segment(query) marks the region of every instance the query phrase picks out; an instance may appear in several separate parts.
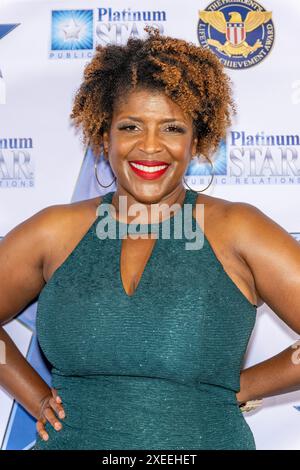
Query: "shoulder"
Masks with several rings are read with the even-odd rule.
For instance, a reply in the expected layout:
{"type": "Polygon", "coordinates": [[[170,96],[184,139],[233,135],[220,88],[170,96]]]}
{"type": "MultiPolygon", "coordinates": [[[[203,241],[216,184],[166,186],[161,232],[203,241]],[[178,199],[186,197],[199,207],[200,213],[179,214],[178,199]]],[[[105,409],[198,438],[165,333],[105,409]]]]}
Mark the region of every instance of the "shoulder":
{"type": "Polygon", "coordinates": [[[97,208],[101,201],[101,197],[91,199],[85,200],[67,204],[61,204],[49,206],[43,209],[44,215],[44,233],[42,237],[44,246],[43,261],[43,277],[47,282],[54,271],[66,258],[84,236],[97,217],[97,208]]]}
{"type": "Polygon", "coordinates": [[[230,242],[230,230],[226,230],[229,226],[229,217],[231,216],[235,203],[228,200],[207,195],[201,194],[196,198],[196,206],[201,205],[203,208],[203,212],[199,211],[198,216],[195,212],[195,216],[202,230],[212,239],[219,239],[220,235],[222,234],[223,241],[225,242],[225,237],[229,236],[228,242],[230,242]]]}
{"type": "Polygon", "coordinates": [[[207,195],[203,194],[199,194],[196,200],[196,204],[203,204],[205,209],[209,212],[209,215],[212,215],[213,213],[222,211],[224,213],[228,211],[228,208],[234,204],[236,204],[228,200],[221,198],[207,195]]]}
{"type": "Polygon", "coordinates": [[[74,226],[80,227],[84,228],[87,224],[92,223],[96,216],[96,211],[102,199],[99,197],[70,203],[47,206],[34,216],[40,219],[47,228],[48,232],[63,231],[74,226]]]}
{"type": "Polygon", "coordinates": [[[45,240],[47,243],[53,234],[60,233],[71,228],[75,225],[83,228],[87,224],[91,221],[96,218],[96,212],[97,208],[100,203],[100,197],[73,203],[61,204],[56,204],[45,207],[21,222],[10,230],[1,241],[6,243],[9,240],[20,238],[26,239],[26,243],[31,240],[35,244],[39,241],[45,240]]]}
{"type": "Polygon", "coordinates": [[[98,197],[94,199],[75,203],[48,206],[23,221],[10,230],[0,241],[0,322],[6,322],[22,309],[34,298],[38,295],[45,283],[45,264],[57,254],[61,257],[69,248],[70,244],[69,240],[75,240],[96,218],[96,210],[100,202],[98,197]]]}
{"type": "Polygon", "coordinates": [[[222,227],[222,230],[229,232],[234,240],[236,248],[243,242],[242,233],[246,230],[250,237],[256,236],[258,230],[263,228],[266,230],[277,225],[278,225],[258,208],[251,204],[246,202],[232,201],[221,198],[205,195],[204,198],[201,194],[197,199],[196,204],[204,204],[204,208],[206,220],[213,221],[222,227]]]}
{"type": "MultiPolygon", "coordinates": [[[[226,247],[230,248],[236,259],[240,259],[249,269],[253,278],[258,297],[264,302],[296,331],[300,331],[300,318],[290,312],[296,311],[295,305],[300,305],[300,245],[287,230],[257,207],[249,203],[243,202],[233,202],[210,197],[206,197],[209,217],[204,219],[211,221],[205,226],[221,240],[226,240],[226,247]]],[[[203,202],[200,196],[199,201],[203,202]]]]}
{"type": "Polygon", "coordinates": [[[13,247],[19,247],[20,250],[26,249],[30,254],[32,260],[35,260],[36,264],[42,265],[57,248],[67,245],[68,241],[74,240],[87,230],[96,218],[96,211],[101,199],[98,197],[91,199],[72,203],[51,205],[42,209],[23,221],[12,229],[2,240],[3,244],[7,245],[9,244],[13,247]]]}
{"type": "Polygon", "coordinates": [[[266,252],[273,250],[273,256],[279,253],[284,246],[288,249],[294,249],[299,250],[299,243],[289,234],[285,228],[257,207],[249,203],[243,202],[231,202],[227,208],[229,226],[230,230],[235,237],[234,245],[237,252],[244,257],[245,260],[250,260],[255,255],[262,255],[264,250],[266,252]]]}
{"type": "Polygon", "coordinates": [[[251,266],[258,278],[260,272],[266,274],[269,267],[269,275],[272,270],[272,266],[280,271],[293,272],[299,281],[300,274],[300,245],[288,231],[281,225],[258,208],[250,204],[238,202],[234,204],[230,211],[230,226],[233,227],[233,232],[236,236],[235,248],[243,256],[246,262],[251,266]]]}
{"type": "Polygon", "coordinates": [[[81,238],[96,218],[97,214],[97,208],[102,200],[99,196],[95,198],[89,199],[71,203],[52,205],[45,208],[40,212],[41,225],[40,229],[43,233],[43,236],[47,243],[47,247],[46,257],[58,249],[63,248],[81,238]]]}
{"type": "Polygon", "coordinates": [[[197,199],[197,204],[200,203],[204,204],[205,221],[209,224],[208,229],[213,230],[210,226],[213,225],[216,230],[222,231],[228,240],[235,252],[246,260],[247,256],[257,250],[269,241],[274,240],[274,250],[277,240],[277,250],[280,244],[288,241],[288,245],[300,246],[286,230],[261,210],[257,207],[247,202],[233,201],[206,195],[204,198],[201,194],[197,199]]]}

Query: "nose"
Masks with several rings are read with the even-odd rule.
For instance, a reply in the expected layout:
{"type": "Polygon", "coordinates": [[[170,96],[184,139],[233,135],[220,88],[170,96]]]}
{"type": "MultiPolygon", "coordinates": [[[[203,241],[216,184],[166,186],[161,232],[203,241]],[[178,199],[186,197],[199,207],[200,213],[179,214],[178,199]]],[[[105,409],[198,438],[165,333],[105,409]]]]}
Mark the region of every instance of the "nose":
{"type": "Polygon", "coordinates": [[[159,153],[162,149],[162,144],[157,133],[154,128],[151,130],[146,130],[141,137],[138,144],[139,150],[147,154],[152,154],[159,153]]]}

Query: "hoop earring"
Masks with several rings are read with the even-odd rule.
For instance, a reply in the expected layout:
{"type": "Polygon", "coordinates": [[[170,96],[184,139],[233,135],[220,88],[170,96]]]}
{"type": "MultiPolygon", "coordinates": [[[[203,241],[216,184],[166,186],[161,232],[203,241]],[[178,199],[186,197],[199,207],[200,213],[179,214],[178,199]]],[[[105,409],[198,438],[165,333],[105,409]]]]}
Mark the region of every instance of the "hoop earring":
{"type": "Polygon", "coordinates": [[[194,192],[199,193],[203,192],[211,185],[214,178],[214,168],[213,164],[209,158],[205,157],[209,162],[211,166],[212,170],[212,177],[207,187],[202,190],[197,191],[191,188],[187,183],[184,176],[183,175],[183,180],[184,182],[190,190],[194,192]]]}
{"type": "Polygon", "coordinates": [[[99,158],[97,158],[95,159],[94,168],[95,176],[98,184],[102,187],[105,188],[107,188],[113,184],[116,180],[116,176],[114,176],[114,178],[112,182],[108,185],[103,185],[100,181],[98,177],[97,168],[97,166],[99,158]]]}

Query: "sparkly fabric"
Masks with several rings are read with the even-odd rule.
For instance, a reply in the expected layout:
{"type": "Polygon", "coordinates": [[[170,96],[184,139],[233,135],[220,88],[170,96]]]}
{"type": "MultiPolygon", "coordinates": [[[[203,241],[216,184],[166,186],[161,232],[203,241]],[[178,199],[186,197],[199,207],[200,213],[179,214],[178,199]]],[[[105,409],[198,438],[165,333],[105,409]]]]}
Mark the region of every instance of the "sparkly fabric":
{"type": "MultiPolygon", "coordinates": [[[[181,239],[172,237],[175,217],[171,217],[171,239],[164,239],[160,234],[135,293],[129,298],[122,285],[119,266],[121,247],[121,239],[99,239],[99,222],[104,216],[98,213],[98,217],[70,255],[56,271],[40,293],[37,314],[37,334],[41,348],[52,367],[52,384],[58,391],[62,399],[66,414],[61,431],[57,431],[47,422],[48,441],[44,441],[38,436],[33,450],[46,449],[163,449],[256,449],[253,435],[240,410],[235,395],[240,385],[240,373],[244,355],[256,319],[256,306],[250,303],[226,273],[205,236],[203,248],[197,250],[185,249],[186,236],[181,239]]],[[[176,216],[185,214],[188,206],[195,203],[197,194],[187,189],[183,206],[176,216]]],[[[102,202],[112,202],[113,191],[105,195],[102,202]]],[[[200,230],[199,225],[193,217],[192,231],[200,230]]],[[[156,225],[162,230],[165,221],[156,225]]],[[[117,228],[126,225],[117,221],[117,228]]]]}

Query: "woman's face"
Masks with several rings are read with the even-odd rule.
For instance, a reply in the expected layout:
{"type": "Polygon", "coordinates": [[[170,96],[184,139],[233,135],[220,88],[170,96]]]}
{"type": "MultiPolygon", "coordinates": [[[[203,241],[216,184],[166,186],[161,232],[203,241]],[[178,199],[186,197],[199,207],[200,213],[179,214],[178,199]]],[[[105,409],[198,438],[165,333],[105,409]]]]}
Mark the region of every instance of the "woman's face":
{"type": "Polygon", "coordinates": [[[193,135],[193,127],[192,118],[184,112],[181,108],[162,92],[151,91],[144,89],[132,92],[128,96],[117,103],[114,110],[109,131],[104,134],[104,147],[108,155],[109,161],[112,169],[117,178],[117,192],[124,194],[130,194],[136,200],[146,203],[154,203],[167,198],[168,194],[183,190],[183,186],[181,180],[186,170],[192,156],[196,151],[197,140],[193,135]]]}

